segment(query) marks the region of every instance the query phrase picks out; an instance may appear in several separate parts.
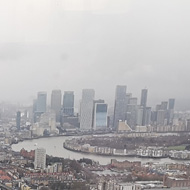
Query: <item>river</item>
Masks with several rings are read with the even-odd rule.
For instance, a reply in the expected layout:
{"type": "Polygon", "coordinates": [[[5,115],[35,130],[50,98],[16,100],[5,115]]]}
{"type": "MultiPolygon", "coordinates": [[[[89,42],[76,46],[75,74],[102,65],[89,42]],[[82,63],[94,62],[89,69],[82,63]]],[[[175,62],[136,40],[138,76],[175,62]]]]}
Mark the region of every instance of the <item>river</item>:
{"type": "Polygon", "coordinates": [[[42,138],[38,139],[28,140],[21,142],[12,145],[12,149],[15,151],[19,151],[23,148],[29,151],[38,148],[44,148],[46,149],[46,153],[49,155],[66,158],[75,159],[77,160],[83,158],[87,158],[97,161],[101,164],[109,164],[111,160],[112,159],[116,159],[120,161],[128,160],[131,161],[141,161],[142,163],[151,162],[155,161],[153,162],[165,163],[163,162],[172,163],[176,163],[183,162],[185,161],[174,160],[168,159],[170,158],[156,159],[141,158],[131,157],[122,157],[106,156],[89,154],[73,152],[63,148],[63,142],[67,139],[73,138],[74,137],[62,136],[60,137],[42,138]]]}

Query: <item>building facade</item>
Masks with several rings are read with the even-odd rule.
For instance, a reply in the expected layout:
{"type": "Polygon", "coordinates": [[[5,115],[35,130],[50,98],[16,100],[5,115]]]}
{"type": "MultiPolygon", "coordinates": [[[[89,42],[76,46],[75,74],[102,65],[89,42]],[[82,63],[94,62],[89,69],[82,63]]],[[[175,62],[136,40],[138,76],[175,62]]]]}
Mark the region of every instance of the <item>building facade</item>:
{"type": "Polygon", "coordinates": [[[116,130],[117,129],[119,120],[125,121],[123,120],[125,120],[126,110],[127,98],[126,94],[127,86],[123,85],[125,86],[118,85],[116,88],[115,99],[114,111],[113,128],[114,129],[116,130]]]}
{"type": "Polygon", "coordinates": [[[72,91],[66,91],[64,92],[63,101],[63,115],[66,116],[74,116],[74,92],[72,91]]]}
{"type": "Polygon", "coordinates": [[[45,169],[46,167],[46,150],[43,148],[38,148],[35,150],[35,154],[34,167],[36,169],[45,169]]]}
{"type": "Polygon", "coordinates": [[[94,117],[93,121],[94,121],[93,125],[93,129],[96,130],[106,130],[108,125],[107,121],[108,113],[108,105],[104,103],[95,103],[94,110],[94,117]]]}
{"type": "Polygon", "coordinates": [[[53,90],[51,96],[51,110],[53,110],[55,112],[56,116],[56,121],[59,122],[60,122],[61,105],[61,96],[62,98],[61,90],[53,90]]]}
{"type": "Polygon", "coordinates": [[[83,130],[91,130],[92,128],[93,112],[93,104],[95,93],[96,92],[92,89],[83,89],[82,94],[82,98],[80,110],[80,129],[83,130]]]}

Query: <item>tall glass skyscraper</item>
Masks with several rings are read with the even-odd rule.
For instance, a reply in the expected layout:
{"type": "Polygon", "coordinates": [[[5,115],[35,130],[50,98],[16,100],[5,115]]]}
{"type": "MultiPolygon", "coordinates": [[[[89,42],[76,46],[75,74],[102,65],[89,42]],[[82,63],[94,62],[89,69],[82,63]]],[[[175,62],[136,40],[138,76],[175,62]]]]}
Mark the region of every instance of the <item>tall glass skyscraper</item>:
{"type": "Polygon", "coordinates": [[[94,120],[93,129],[96,130],[106,130],[107,128],[107,119],[108,113],[107,115],[108,109],[108,105],[104,103],[95,103],[94,114],[94,120]]]}
{"type": "Polygon", "coordinates": [[[146,107],[147,103],[147,98],[148,90],[146,89],[142,89],[141,94],[141,106],[146,107]]]}
{"type": "Polygon", "coordinates": [[[47,93],[45,92],[38,92],[37,99],[36,112],[39,113],[45,113],[46,111],[46,107],[47,97],[47,93]]]}
{"type": "Polygon", "coordinates": [[[126,91],[127,87],[126,86],[122,86],[118,85],[116,88],[115,102],[114,109],[114,116],[113,125],[113,129],[117,129],[118,125],[118,121],[120,120],[124,121],[125,120],[126,108],[127,100],[126,91]]]}
{"type": "Polygon", "coordinates": [[[74,92],[72,91],[66,91],[64,92],[63,101],[63,114],[66,116],[73,116],[74,114],[74,92]]]}

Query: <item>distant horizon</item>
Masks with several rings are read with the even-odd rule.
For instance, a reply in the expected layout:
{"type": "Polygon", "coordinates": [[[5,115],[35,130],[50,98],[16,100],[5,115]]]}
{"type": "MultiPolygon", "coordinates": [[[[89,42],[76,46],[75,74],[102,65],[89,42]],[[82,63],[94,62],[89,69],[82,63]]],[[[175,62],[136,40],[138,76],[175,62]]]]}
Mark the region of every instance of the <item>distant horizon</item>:
{"type": "MultiPolygon", "coordinates": [[[[73,91],[74,93],[75,109],[79,109],[79,105],[82,97],[82,90],[85,89],[92,89],[94,88],[85,88],[81,89],[81,93],[80,97],[76,97],[75,92],[74,90],[63,90],[56,88],[53,89],[53,90],[49,92],[44,90],[40,90],[36,92],[36,95],[32,96],[34,97],[31,102],[27,102],[27,103],[15,101],[6,100],[2,100],[1,99],[0,104],[4,103],[14,105],[20,105],[24,107],[31,107],[33,104],[33,100],[37,98],[37,94],[39,92],[46,92],[47,94],[47,106],[50,106],[51,104],[51,92],[54,90],[61,90],[62,96],[62,100],[61,104],[63,104],[63,96],[65,91],[73,91]]],[[[147,107],[151,107],[153,111],[154,110],[155,110],[156,105],[160,104],[163,101],[167,101],[167,103],[170,98],[174,98],[175,100],[175,111],[190,111],[190,107],[189,109],[181,108],[184,106],[179,104],[181,103],[174,97],[168,97],[167,99],[163,99],[161,98],[157,101],[152,101],[155,99],[151,99],[149,92],[149,90],[147,87],[139,90],[139,95],[137,96],[133,96],[133,92],[126,91],[126,93],[132,93],[132,97],[137,98],[138,100],[138,104],[136,105],[140,105],[141,91],[142,89],[146,89],[148,90],[147,107]],[[150,102],[152,103],[149,103],[150,102]]],[[[115,94],[115,90],[112,95],[114,97],[113,100],[108,99],[98,96],[96,99],[96,89],[93,90],[95,90],[95,100],[102,99],[108,104],[109,109],[112,108],[114,108],[115,94]]],[[[80,93],[76,93],[77,95],[80,93]]],[[[123,85],[125,84],[120,84],[123,85]]],[[[116,88],[117,84],[115,87],[116,88]]],[[[128,87],[127,84],[126,86],[128,87]]]]}

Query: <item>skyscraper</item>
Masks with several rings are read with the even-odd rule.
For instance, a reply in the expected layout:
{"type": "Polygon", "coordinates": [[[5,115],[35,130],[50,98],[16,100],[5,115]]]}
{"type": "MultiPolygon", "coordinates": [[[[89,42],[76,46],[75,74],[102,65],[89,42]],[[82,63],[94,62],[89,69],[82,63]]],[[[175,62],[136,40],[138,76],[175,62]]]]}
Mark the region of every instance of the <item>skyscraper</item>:
{"type": "Polygon", "coordinates": [[[60,118],[61,114],[60,116],[61,108],[61,96],[62,98],[61,90],[53,90],[51,96],[51,109],[55,112],[56,116],[56,121],[59,122],[60,122],[60,118]]]}
{"type": "Polygon", "coordinates": [[[93,121],[94,121],[93,125],[93,129],[96,130],[106,130],[107,128],[107,119],[108,105],[104,103],[95,103],[94,110],[94,117],[93,121]]]}
{"type": "Polygon", "coordinates": [[[157,119],[156,124],[159,126],[163,126],[164,125],[165,117],[165,110],[158,110],[157,113],[157,119]]]}
{"type": "Polygon", "coordinates": [[[20,126],[21,118],[21,112],[19,111],[17,112],[16,121],[16,126],[18,130],[20,130],[20,126]]]}
{"type": "Polygon", "coordinates": [[[144,125],[146,126],[150,125],[151,121],[151,107],[146,107],[144,113],[144,125]]]}
{"type": "Polygon", "coordinates": [[[122,86],[118,85],[116,88],[115,99],[114,112],[113,129],[115,129],[116,130],[118,126],[118,121],[120,120],[124,121],[125,120],[126,110],[126,103],[127,105],[126,98],[126,91],[127,87],[126,86],[122,86]]]}
{"type": "Polygon", "coordinates": [[[39,113],[45,113],[46,111],[47,94],[46,92],[38,92],[37,99],[36,112],[39,113]]]}
{"type": "Polygon", "coordinates": [[[142,126],[143,118],[143,107],[142,106],[138,106],[137,111],[137,122],[135,123],[139,126],[142,126]]]}
{"type": "Polygon", "coordinates": [[[175,99],[169,99],[169,105],[168,109],[170,110],[174,110],[175,104],[175,99]]]}
{"type": "Polygon", "coordinates": [[[147,105],[147,99],[148,93],[148,89],[142,89],[141,94],[141,105],[143,108],[143,118],[142,125],[145,126],[150,124],[151,110],[151,108],[150,107],[146,107],[147,105]]]}
{"type": "Polygon", "coordinates": [[[176,99],[169,99],[168,112],[167,114],[168,124],[172,124],[173,122],[174,114],[175,100],[176,99]]]}
{"type": "Polygon", "coordinates": [[[160,110],[165,110],[166,111],[168,106],[168,102],[166,101],[162,101],[161,104],[160,110]]]}
{"type": "Polygon", "coordinates": [[[63,101],[63,114],[66,116],[73,116],[74,114],[74,92],[72,91],[66,91],[64,92],[63,101]]]}
{"type": "Polygon", "coordinates": [[[80,110],[81,110],[80,121],[80,129],[83,130],[90,130],[92,129],[92,125],[93,109],[93,102],[95,94],[95,91],[92,89],[83,89],[82,94],[82,98],[80,110]]]}
{"type": "Polygon", "coordinates": [[[43,148],[38,148],[35,150],[35,154],[34,167],[35,169],[39,168],[40,169],[45,169],[46,167],[46,150],[43,148]]]}
{"type": "Polygon", "coordinates": [[[144,107],[146,107],[147,103],[147,98],[148,90],[146,89],[142,89],[141,94],[141,104],[140,105],[144,107]]]}

